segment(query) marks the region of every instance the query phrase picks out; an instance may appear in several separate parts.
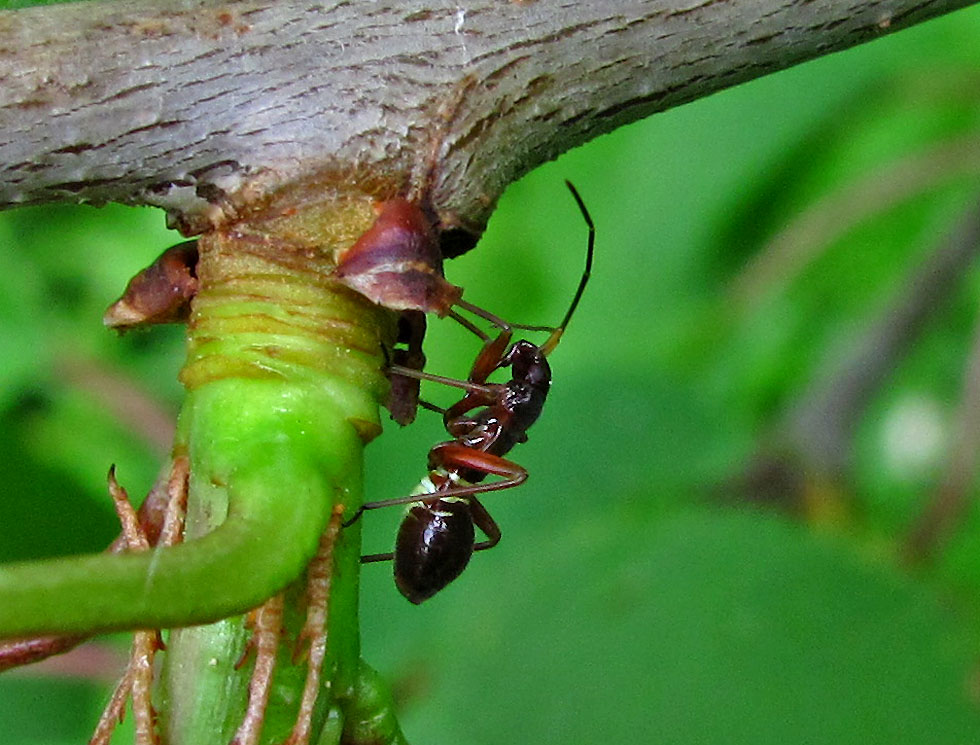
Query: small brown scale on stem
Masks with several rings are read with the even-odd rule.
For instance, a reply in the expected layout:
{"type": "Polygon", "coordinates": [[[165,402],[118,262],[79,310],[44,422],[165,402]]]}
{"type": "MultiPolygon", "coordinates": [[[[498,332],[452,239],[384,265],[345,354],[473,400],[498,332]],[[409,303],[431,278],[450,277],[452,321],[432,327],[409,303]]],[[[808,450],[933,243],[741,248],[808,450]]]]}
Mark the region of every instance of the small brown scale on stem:
{"type": "MultiPolygon", "coordinates": [[[[340,258],[334,274],[339,280],[379,305],[401,312],[397,341],[407,346],[394,350],[389,362],[409,369],[422,371],[426,360],[421,348],[426,326],[425,313],[434,313],[441,317],[451,313],[452,306],[460,301],[463,290],[445,280],[443,272],[443,257],[431,220],[416,203],[403,198],[396,198],[376,204],[377,219],[340,258]]],[[[391,376],[391,387],[385,404],[394,420],[404,426],[414,421],[419,401],[419,381],[406,376],[391,376]]]]}
{"type": "Polygon", "coordinates": [[[377,220],[340,259],[334,276],[377,304],[396,310],[420,311],[444,316],[461,297],[462,289],[447,282],[443,275],[443,259],[431,224],[418,205],[400,197],[379,203],[377,220]]]}
{"type": "Polygon", "coordinates": [[[121,298],[108,308],[102,322],[108,327],[122,332],[133,328],[157,324],[186,322],[190,313],[190,303],[198,289],[196,270],[198,259],[197,241],[188,241],[174,246],[167,250],[148,267],[137,274],[128,284],[121,298]]]}

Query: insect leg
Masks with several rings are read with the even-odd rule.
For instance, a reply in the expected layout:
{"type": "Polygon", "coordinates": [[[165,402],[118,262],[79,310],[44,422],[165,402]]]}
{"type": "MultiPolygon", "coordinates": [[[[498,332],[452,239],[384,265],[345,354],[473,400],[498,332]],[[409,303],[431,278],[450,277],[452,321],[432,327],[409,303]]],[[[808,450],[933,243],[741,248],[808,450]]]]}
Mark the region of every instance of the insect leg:
{"type": "Polygon", "coordinates": [[[527,479],[527,471],[522,466],[495,455],[463,446],[453,442],[447,442],[435,446],[430,452],[430,463],[448,469],[464,468],[478,471],[488,475],[496,475],[506,477],[500,481],[441,489],[437,492],[411,495],[397,498],[364,503],[342,526],[346,528],[355,523],[365,511],[418,502],[423,502],[449,497],[457,497],[478,494],[510,488],[520,485],[527,479]]]}
{"type": "Polygon", "coordinates": [[[425,409],[439,414],[444,415],[447,409],[445,409],[422,399],[419,399],[419,406],[425,409]]]}
{"type": "Polygon", "coordinates": [[[372,563],[386,561],[392,561],[394,558],[394,553],[389,552],[389,553],[374,554],[362,556],[360,560],[362,564],[367,563],[372,563]]]}
{"type": "Polygon", "coordinates": [[[461,380],[433,374],[395,364],[391,364],[388,369],[390,374],[434,382],[449,386],[463,389],[468,392],[483,396],[490,400],[495,400],[497,389],[502,389],[503,385],[493,384],[486,385],[470,380],[461,380]]]}
{"type": "Polygon", "coordinates": [[[501,532],[499,527],[494,519],[476,497],[471,497],[469,500],[471,514],[475,525],[488,536],[488,540],[478,542],[474,544],[473,551],[485,550],[494,547],[499,543],[501,536],[501,532]]]}

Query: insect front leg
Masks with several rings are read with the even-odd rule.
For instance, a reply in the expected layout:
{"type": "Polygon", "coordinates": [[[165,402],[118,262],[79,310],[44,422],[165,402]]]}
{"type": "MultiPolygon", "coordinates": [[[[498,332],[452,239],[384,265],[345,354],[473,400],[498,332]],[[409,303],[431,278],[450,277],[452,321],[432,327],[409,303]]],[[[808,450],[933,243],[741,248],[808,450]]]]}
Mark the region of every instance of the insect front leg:
{"type": "MultiPolygon", "coordinates": [[[[424,372],[397,364],[390,364],[387,369],[390,375],[430,381],[449,386],[466,390],[468,395],[472,394],[486,398],[488,402],[497,399],[498,389],[504,387],[497,384],[486,384],[442,376],[424,372]]],[[[478,403],[474,406],[486,405],[482,403],[478,403]]]]}

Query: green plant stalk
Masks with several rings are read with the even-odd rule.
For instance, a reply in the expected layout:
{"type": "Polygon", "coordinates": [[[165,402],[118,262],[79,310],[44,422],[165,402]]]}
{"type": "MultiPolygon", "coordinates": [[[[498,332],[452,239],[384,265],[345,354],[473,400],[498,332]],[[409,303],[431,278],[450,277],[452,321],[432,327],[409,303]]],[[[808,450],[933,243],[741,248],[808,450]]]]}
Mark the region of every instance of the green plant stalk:
{"type": "Polygon", "coordinates": [[[210,465],[215,479],[225,480],[223,487],[194,478],[196,488],[222,492],[227,506],[226,520],[215,531],[182,545],[143,554],[85,556],[0,566],[0,637],[55,633],[88,633],[139,628],[166,628],[216,620],[257,605],[297,577],[315,549],[334,492],[329,485],[340,483],[356,461],[361,446],[353,428],[340,417],[332,427],[321,421],[317,426],[302,415],[301,409],[319,407],[338,418],[338,409],[330,397],[292,388],[277,390],[273,384],[233,381],[193,397],[196,427],[227,428],[209,440],[214,450],[206,455],[194,447],[191,466],[210,465]],[[329,442],[335,450],[348,447],[353,457],[316,459],[317,445],[329,442]]]}
{"type": "MultiPolygon", "coordinates": [[[[228,433],[230,458],[239,452],[238,407],[229,407],[217,392],[228,386],[234,398],[242,385],[259,398],[258,415],[299,414],[301,427],[285,428],[260,421],[245,424],[245,438],[261,430],[259,441],[286,438],[290,456],[313,470],[329,469],[327,508],[339,503],[352,510],[361,502],[361,443],[379,430],[377,402],[387,382],[377,373],[383,363],[381,348],[393,332],[388,315],[327,278],[331,264],[320,265],[308,255],[300,264],[281,257],[258,256],[242,235],[218,236],[203,242],[198,275],[204,289],[195,300],[188,359],[182,377],[190,393],[181,421],[179,440],[189,442],[194,502],[188,516],[187,537],[215,531],[228,499],[223,480],[214,478],[226,466],[212,459],[228,457],[214,442],[213,432],[228,433]],[[234,369],[233,379],[215,378],[215,370],[234,369]],[[281,399],[264,401],[269,385],[281,399]],[[311,444],[310,450],[296,446],[297,439],[311,444]],[[212,433],[209,441],[203,443],[200,432],[212,433]],[[228,426],[229,411],[237,423],[228,426]]],[[[177,630],[171,635],[163,679],[161,718],[167,742],[173,745],[228,741],[241,722],[252,665],[234,669],[251,634],[240,616],[209,625],[177,630]]],[[[341,532],[334,548],[329,610],[327,655],[323,667],[323,680],[312,729],[314,742],[403,742],[388,699],[359,660],[358,607],[360,524],[341,532]]],[[[293,661],[294,643],[305,619],[304,582],[300,581],[288,588],[283,622],[284,634],[263,727],[262,742],[282,742],[289,735],[308,668],[293,661]]],[[[274,472],[265,488],[282,493],[282,477],[274,472]]]]}
{"type": "MultiPolygon", "coordinates": [[[[187,539],[217,531],[230,501],[227,483],[239,481],[231,472],[258,473],[263,489],[279,494],[284,511],[292,512],[294,499],[310,502],[320,510],[292,579],[300,577],[303,564],[313,554],[330,509],[338,502],[350,508],[361,504],[361,440],[378,430],[377,402],[386,382],[377,375],[383,361],[381,347],[387,316],[357,295],[325,278],[325,269],[307,261],[301,267],[239,250],[236,237],[205,240],[197,273],[204,289],[195,300],[188,359],[182,377],[190,392],[181,417],[179,440],[188,442],[194,499],[188,514],[187,539]]],[[[163,679],[161,718],[167,743],[228,742],[242,720],[252,664],[235,669],[251,634],[241,616],[208,625],[176,630],[170,635],[163,679]]],[[[326,720],[343,731],[349,710],[358,711],[360,666],[357,611],[360,545],[359,526],[342,532],[335,547],[324,680],[313,728],[315,742],[326,720]]],[[[263,728],[263,742],[283,742],[293,724],[307,666],[292,663],[293,644],[305,618],[304,584],[301,580],[288,588],[283,639],[263,728]]],[[[263,526],[281,551],[284,538],[279,523],[263,526]]]]}
{"type": "MultiPolygon", "coordinates": [[[[268,275],[240,288],[237,301],[219,280],[201,294],[192,323],[189,360],[182,376],[188,390],[175,451],[188,450],[192,462],[191,510],[209,509],[211,526],[192,519],[185,544],[144,554],[94,555],[0,566],[0,637],[66,632],[83,633],[140,628],[163,628],[214,621],[255,606],[297,578],[314,551],[333,499],[352,501],[359,495],[344,493],[346,483],[359,471],[362,442],[378,431],[377,402],[385,383],[380,371],[383,314],[360,297],[322,277],[323,265],[304,269],[305,282],[288,282],[289,269],[252,257],[268,275]],[[256,289],[264,280],[268,293],[263,297],[256,289]],[[332,296],[332,305],[318,306],[332,296]]],[[[213,259],[228,276],[243,273],[243,262],[219,250],[213,259]]]]}
{"type": "MultiPolygon", "coordinates": [[[[199,286],[190,323],[188,359],[180,377],[189,392],[181,413],[174,453],[189,456],[191,473],[185,543],[141,554],[84,556],[0,567],[0,637],[48,633],[89,633],[117,629],[182,627],[208,623],[171,634],[160,709],[165,741],[173,745],[227,742],[242,718],[251,664],[235,670],[249,633],[238,615],[288,587],[283,646],[262,742],[282,741],[294,719],[306,668],[289,660],[306,611],[301,578],[335,503],[354,510],[360,504],[362,445],[380,431],[378,403],[385,390],[382,345],[393,341],[394,317],[329,278],[335,249],[349,245],[373,220],[368,197],[354,197],[293,219],[274,217],[208,234],[200,240],[199,286]],[[326,220],[332,225],[326,246],[299,245],[326,220]]],[[[386,699],[368,684],[360,662],[357,612],[360,542],[358,528],[343,531],[335,547],[328,622],[329,636],[312,741],[330,742],[333,727],[349,742],[402,742],[386,699]],[[347,733],[347,721],[359,734],[347,733]]]]}

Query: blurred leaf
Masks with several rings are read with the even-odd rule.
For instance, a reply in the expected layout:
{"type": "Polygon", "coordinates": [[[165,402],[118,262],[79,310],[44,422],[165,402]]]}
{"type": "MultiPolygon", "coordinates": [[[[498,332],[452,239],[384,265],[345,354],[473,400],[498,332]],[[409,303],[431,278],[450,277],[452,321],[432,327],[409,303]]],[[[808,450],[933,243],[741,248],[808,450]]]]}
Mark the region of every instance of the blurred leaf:
{"type": "MultiPolygon", "coordinates": [[[[870,412],[859,443],[858,518],[865,529],[848,547],[757,515],[698,514],[665,519],[679,504],[711,501],[717,487],[754,450],[760,430],[793,403],[800,390],[895,293],[906,275],[958,215],[970,191],[960,184],[876,217],[836,240],[821,260],[745,318],[719,292],[743,260],[815,199],[923,147],[977,127],[976,96],[955,92],[975,71],[980,14],[972,10],[860,49],[820,60],[627,127],[544,167],[507,192],[480,248],[446,267],[471,299],[520,322],[543,322],[562,313],[584,243],[583,231],[561,190],[561,178],[575,180],[598,225],[596,269],[582,308],[552,359],[556,378],[549,408],[514,458],[531,471],[527,486],[484,500],[504,529],[503,543],[490,554],[476,556],[460,581],[418,609],[396,595],[388,567],[366,567],[364,577],[365,653],[402,682],[408,735],[414,742],[604,742],[618,739],[678,742],[970,742],[980,734],[975,704],[967,699],[980,617],[980,517],[972,516],[940,575],[941,590],[903,579],[892,565],[872,566],[861,555],[887,556],[930,482],[926,471],[899,485],[883,471],[877,440],[890,393],[870,412]],[[959,602],[955,613],[937,601],[951,591],[959,602]]],[[[975,308],[976,278],[969,277],[897,373],[895,393],[924,390],[945,405],[956,393],[975,308]]],[[[423,470],[426,448],[443,437],[437,422],[425,420],[412,430],[388,434],[370,452],[369,494],[406,494],[423,470]]],[[[434,321],[429,354],[433,372],[461,375],[475,353],[465,336],[434,321]]],[[[379,551],[390,545],[399,514],[365,521],[366,549],[379,551]]]]}
{"type": "Polygon", "coordinates": [[[522,566],[498,566],[465,601],[434,602],[418,610],[419,619],[386,652],[403,676],[426,689],[405,708],[406,731],[416,742],[498,742],[573,743],[648,741],[671,743],[751,742],[758,743],[967,743],[980,736],[980,717],[965,698],[970,676],[966,630],[926,590],[882,567],[871,566],[842,546],[779,521],[753,514],[694,512],[655,524],[627,514],[604,513],[575,524],[516,559],[522,566]]]}
{"type": "Polygon", "coordinates": [[[91,733],[87,725],[91,709],[98,705],[101,694],[92,686],[83,682],[66,680],[35,679],[6,676],[0,678],[0,724],[5,745],[78,745],[86,740],[91,733]]]}
{"type": "Polygon", "coordinates": [[[5,456],[0,463],[0,476],[4,485],[4,495],[0,502],[0,526],[4,527],[0,544],[0,562],[79,552],[102,550],[118,531],[118,525],[107,498],[104,505],[98,506],[93,502],[85,503],[77,482],[71,479],[45,459],[39,461],[33,451],[26,447],[18,427],[12,427],[10,420],[0,430],[0,439],[5,456]],[[70,509],[71,520],[66,520],[65,509],[70,509]]]}

